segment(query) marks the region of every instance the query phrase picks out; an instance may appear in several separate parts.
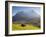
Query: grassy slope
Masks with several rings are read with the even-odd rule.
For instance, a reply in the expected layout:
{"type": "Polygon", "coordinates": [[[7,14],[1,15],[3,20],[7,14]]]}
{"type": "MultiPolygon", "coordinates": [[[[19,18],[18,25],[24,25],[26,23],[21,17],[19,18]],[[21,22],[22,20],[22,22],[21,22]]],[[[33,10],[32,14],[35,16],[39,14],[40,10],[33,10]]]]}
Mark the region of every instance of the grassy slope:
{"type": "Polygon", "coordinates": [[[36,30],[41,28],[34,26],[33,27],[30,23],[29,26],[27,23],[25,27],[22,27],[21,24],[12,24],[12,30],[36,30]]]}

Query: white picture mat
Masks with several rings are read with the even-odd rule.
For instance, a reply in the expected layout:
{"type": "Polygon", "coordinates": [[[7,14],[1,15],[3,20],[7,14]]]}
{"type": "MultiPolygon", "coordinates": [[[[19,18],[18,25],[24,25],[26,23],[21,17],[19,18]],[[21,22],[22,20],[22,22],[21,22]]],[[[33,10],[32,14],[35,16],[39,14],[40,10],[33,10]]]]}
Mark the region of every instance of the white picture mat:
{"type": "Polygon", "coordinates": [[[37,33],[41,32],[42,34],[43,30],[43,5],[32,4],[28,4],[18,3],[9,3],[8,7],[9,5],[8,9],[9,15],[9,34],[20,34],[31,33],[37,33]],[[40,7],[41,8],[40,12],[41,12],[40,16],[41,14],[41,29],[37,30],[20,30],[12,31],[12,6],[18,6],[29,7],[40,7]]]}

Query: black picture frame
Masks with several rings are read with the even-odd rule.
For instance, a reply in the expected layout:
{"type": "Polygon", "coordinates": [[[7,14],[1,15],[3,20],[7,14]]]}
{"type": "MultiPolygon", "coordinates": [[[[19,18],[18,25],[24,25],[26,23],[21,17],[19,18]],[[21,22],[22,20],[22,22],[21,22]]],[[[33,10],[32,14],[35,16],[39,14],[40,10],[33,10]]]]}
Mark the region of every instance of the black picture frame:
{"type": "Polygon", "coordinates": [[[32,35],[41,34],[45,34],[45,3],[37,2],[31,2],[19,1],[5,1],[5,36],[13,36],[24,35],[32,35]],[[8,25],[8,2],[12,2],[10,3],[14,2],[12,3],[16,2],[23,3],[27,3],[31,4],[29,3],[34,4],[42,4],[43,6],[43,24],[44,24],[43,28],[43,32],[42,33],[38,32],[40,33],[32,33],[20,34],[10,34],[12,35],[9,34],[8,25]]]}

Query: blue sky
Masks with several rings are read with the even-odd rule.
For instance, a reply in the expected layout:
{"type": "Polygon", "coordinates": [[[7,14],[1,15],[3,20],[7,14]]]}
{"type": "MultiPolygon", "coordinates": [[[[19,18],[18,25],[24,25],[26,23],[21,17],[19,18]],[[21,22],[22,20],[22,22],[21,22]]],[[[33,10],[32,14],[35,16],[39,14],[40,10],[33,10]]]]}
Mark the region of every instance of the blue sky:
{"type": "Polygon", "coordinates": [[[23,7],[17,6],[13,6],[12,9],[12,16],[16,15],[16,13],[20,12],[18,11],[23,11],[28,14],[31,14],[29,13],[33,10],[34,11],[39,15],[40,15],[40,7],[23,7]]]}

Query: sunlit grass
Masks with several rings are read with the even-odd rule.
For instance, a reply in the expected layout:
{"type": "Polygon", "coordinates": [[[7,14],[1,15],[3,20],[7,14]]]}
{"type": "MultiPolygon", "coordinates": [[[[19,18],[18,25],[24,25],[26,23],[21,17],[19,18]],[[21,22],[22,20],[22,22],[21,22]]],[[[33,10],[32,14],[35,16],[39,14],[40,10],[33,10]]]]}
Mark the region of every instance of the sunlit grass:
{"type": "Polygon", "coordinates": [[[22,27],[21,24],[12,24],[12,30],[36,30],[41,29],[39,27],[35,26],[34,26],[31,24],[26,24],[26,26],[22,27]]]}

